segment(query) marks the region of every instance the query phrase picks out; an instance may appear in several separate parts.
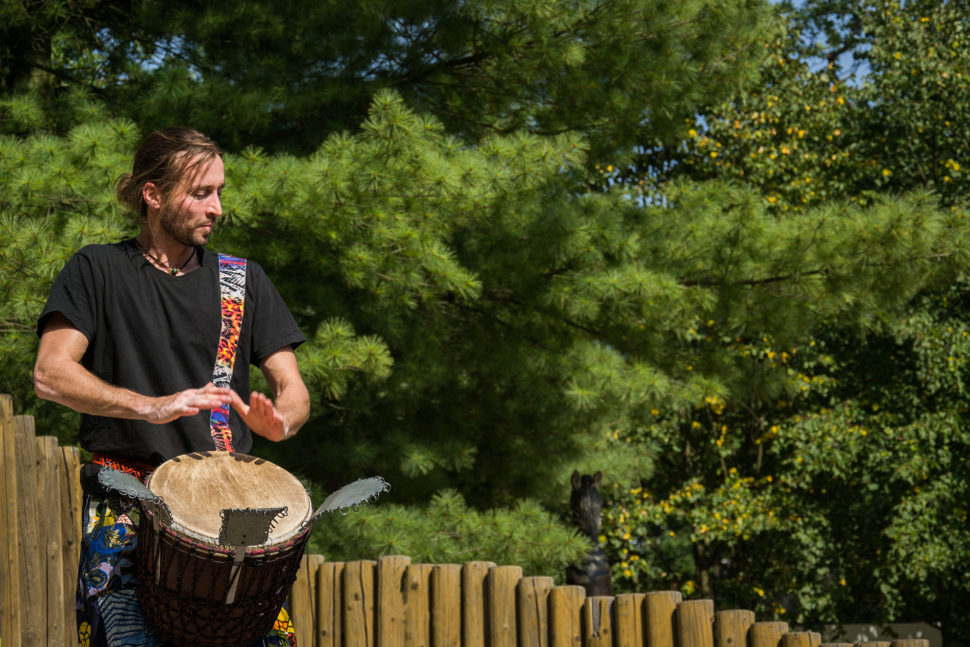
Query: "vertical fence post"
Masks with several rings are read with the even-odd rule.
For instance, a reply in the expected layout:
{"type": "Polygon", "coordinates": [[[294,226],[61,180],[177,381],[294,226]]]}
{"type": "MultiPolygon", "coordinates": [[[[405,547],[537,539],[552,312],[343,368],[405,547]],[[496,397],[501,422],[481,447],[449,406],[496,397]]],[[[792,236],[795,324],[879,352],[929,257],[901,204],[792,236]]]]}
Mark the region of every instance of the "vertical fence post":
{"type": "Polygon", "coordinates": [[[613,596],[593,596],[586,598],[582,609],[583,643],[584,647],[612,647],[614,634],[612,616],[614,600],[613,596]]]}
{"type": "Polygon", "coordinates": [[[80,487],[80,458],[78,448],[71,446],[60,447],[58,476],[61,495],[61,524],[63,597],[61,613],[65,619],[64,645],[71,645],[78,641],[75,614],[75,591],[77,583],[80,549],[82,494],[80,487]]]}
{"type": "Polygon", "coordinates": [[[343,647],[375,647],[375,580],[376,560],[359,560],[346,563],[343,570],[343,615],[341,625],[343,632],[343,647]]]}
{"type": "Polygon", "coordinates": [[[384,556],[377,562],[377,595],[376,608],[377,638],[376,643],[377,647],[403,647],[405,632],[405,602],[404,579],[405,572],[410,562],[410,558],[406,556],[384,556]]]}
{"type": "Polygon", "coordinates": [[[659,591],[645,593],[644,612],[646,624],[646,647],[674,647],[674,616],[677,606],[682,601],[682,594],[677,591],[659,591]]]}
{"type": "Polygon", "coordinates": [[[405,600],[405,647],[431,647],[431,577],[433,566],[429,564],[411,564],[406,569],[404,582],[405,600]]]}
{"type": "Polygon", "coordinates": [[[788,632],[788,623],[784,622],[755,622],[752,626],[749,633],[750,641],[750,647],[779,647],[782,636],[788,632]]]}
{"type": "Polygon", "coordinates": [[[548,609],[548,595],[554,585],[554,578],[541,576],[523,578],[519,581],[517,592],[518,643],[519,647],[548,647],[549,624],[548,609]]]}
{"type": "Polygon", "coordinates": [[[489,569],[496,566],[494,562],[472,561],[464,564],[462,570],[462,647],[486,647],[486,611],[485,580],[489,569]]]}
{"type": "Polygon", "coordinates": [[[577,647],[581,645],[582,633],[580,614],[586,595],[584,587],[570,585],[555,587],[550,591],[549,596],[550,647],[577,647]]]}
{"type": "Polygon", "coordinates": [[[781,643],[781,647],[820,647],[821,643],[821,635],[813,632],[789,632],[782,636],[781,643]]]}
{"type": "Polygon", "coordinates": [[[45,554],[42,548],[43,530],[40,526],[41,521],[39,495],[37,484],[40,456],[35,440],[33,419],[25,416],[13,416],[13,423],[16,439],[16,462],[19,472],[17,483],[17,503],[20,507],[18,520],[19,548],[19,566],[21,574],[21,589],[19,597],[19,612],[30,611],[35,615],[21,625],[22,641],[28,645],[46,645],[46,571],[44,561],[45,554]]]}
{"type": "Polygon", "coordinates": [[[486,579],[488,628],[486,634],[489,647],[516,647],[517,641],[517,634],[516,593],[519,582],[522,578],[522,567],[509,565],[495,567],[490,570],[486,579]]]}
{"type": "Polygon", "coordinates": [[[43,527],[41,550],[43,557],[42,568],[45,568],[46,635],[47,644],[53,647],[64,644],[66,625],[63,602],[65,596],[63,550],[61,543],[61,512],[60,483],[58,472],[60,454],[57,437],[49,436],[36,437],[35,443],[38,459],[38,467],[36,479],[40,518],[35,521],[43,527]]]}
{"type": "Polygon", "coordinates": [[[704,599],[684,601],[680,603],[675,614],[678,644],[683,646],[688,645],[692,647],[714,647],[714,605],[713,600],[704,599]]]}
{"type": "Polygon", "coordinates": [[[715,613],[715,647],[747,647],[747,637],[749,629],[755,622],[755,613],[749,610],[725,610],[715,613]]]}
{"type": "Polygon", "coordinates": [[[328,562],[324,561],[318,568],[316,576],[316,624],[315,631],[316,647],[342,647],[342,640],[343,578],[344,562],[328,562]]]}
{"type": "Polygon", "coordinates": [[[19,470],[16,457],[16,434],[13,422],[12,399],[10,395],[0,395],[0,496],[0,580],[0,631],[4,647],[21,647],[23,609],[19,603],[22,590],[19,551],[19,535],[18,482],[19,470]]]}
{"type": "Polygon", "coordinates": [[[461,586],[462,578],[462,566],[458,564],[438,564],[433,567],[431,577],[431,622],[432,644],[436,646],[460,646],[462,637],[462,590],[461,586]]]}
{"type": "Polygon", "coordinates": [[[309,555],[304,554],[294,582],[290,591],[288,607],[298,644],[312,646],[315,625],[313,615],[314,606],[312,591],[314,580],[310,574],[309,555]]]}
{"type": "Polygon", "coordinates": [[[645,631],[643,610],[645,595],[641,593],[633,593],[629,594],[620,594],[615,597],[614,610],[614,632],[616,647],[644,647],[645,641],[645,631]]]}

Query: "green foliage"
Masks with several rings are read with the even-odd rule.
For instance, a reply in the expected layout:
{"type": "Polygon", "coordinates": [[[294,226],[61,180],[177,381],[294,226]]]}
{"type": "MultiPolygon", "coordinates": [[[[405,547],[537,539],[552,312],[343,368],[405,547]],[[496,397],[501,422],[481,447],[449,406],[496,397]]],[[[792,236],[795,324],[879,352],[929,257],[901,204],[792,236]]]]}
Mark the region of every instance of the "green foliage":
{"type": "Polygon", "coordinates": [[[460,494],[452,490],[445,490],[432,496],[428,504],[421,506],[404,506],[392,503],[364,506],[345,515],[335,515],[321,519],[311,541],[311,550],[323,554],[329,560],[375,559],[385,555],[408,555],[416,563],[460,563],[476,560],[488,560],[501,564],[522,566],[525,575],[555,575],[560,583],[566,566],[582,557],[589,549],[589,541],[563,525],[534,501],[522,500],[510,508],[495,508],[482,512],[469,508],[460,494]]]}
{"type": "MultiPolygon", "coordinates": [[[[682,162],[672,173],[701,177],[729,177],[757,187],[767,201],[783,212],[830,200],[870,201],[880,194],[922,189],[934,192],[947,207],[963,200],[968,190],[966,150],[970,135],[965,114],[970,105],[970,63],[963,18],[965,8],[959,2],[845,2],[840,14],[858,31],[843,33],[844,42],[829,43],[829,47],[804,47],[799,23],[792,19],[787,35],[765,44],[761,83],[766,91],[744,93],[706,113],[703,127],[687,123],[685,149],[674,156],[682,162]],[[869,68],[862,79],[845,70],[838,56],[848,46],[857,48],[856,54],[869,68]]],[[[811,15],[814,3],[804,10],[811,15]]]]}
{"type": "MultiPolygon", "coordinates": [[[[433,112],[450,130],[475,140],[490,134],[524,130],[546,134],[583,130],[596,153],[613,153],[637,141],[649,141],[666,133],[670,123],[690,114],[696,104],[735,86],[754,72],[750,54],[770,16],[767,3],[756,0],[688,0],[672,4],[657,0],[505,1],[325,3],[303,0],[269,3],[233,0],[216,5],[179,1],[129,3],[121,7],[102,2],[64,3],[52,1],[41,3],[58,20],[14,20],[1,33],[8,42],[32,41],[45,50],[51,85],[95,89],[116,110],[137,121],[146,131],[172,123],[191,123],[235,151],[254,143],[266,149],[310,153],[332,132],[355,129],[377,91],[393,88],[423,112],[433,112]]],[[[0,61],[14,66],[11,79],[31,74],[31,62],[0,48],[0,61]]]]}
{"type": "MultiPolygon", "coordinates": [[[[961,3],[810,2],[789,18],[783,35],[765,44],[761,83],[682,125],[682,142],[675,147],[647,151],[630,167],[602,169],[597,185],[614,184],[649,201],[678,200],[669,178],[726,182],[745,188],[776,222],[762,239],[747,229],[728,250],[748,262],[796,231],[778,267],[775,300],[735,293],[728,301],[759,312],[746,334],[734,337],[733,364],[746,388],[712,394],[705,405],[668,413],[659,408],[630,442],[666,452],[650,476],[616,484],[613,507],[606,516],[603,539],[620,568],[618,587],[653,588],[668,584],[802,624],[918,619],[942,622],[946,641],[966,634],[966,558],[970,544],[963,519],[966,463],[966,278],[961,242],[940,257],[907,246],[951,227],[962,238],[967,187],[965,183],[966,59],[961,3]],[[903,285],[908,272],[888,270],[889,247],[900,252],[892,264],[923,257],[926,283],[903,285]],[[814,276],[819,290],[802,303],[802,280],[814,276]],[[824,277],[798,267],[808,249],[824,277]],[[865,67],[849,68],[845,54],[852,51],[865,67]],[[869,289],[848,295],[842,286],[866,284],[869,289]],[[807,328],[780,326],[786,314],[807,328]],[[833,273],[829,262],[857,258],[833,273]],[[908,218],[924,207],[931,221],[908,218]]],[[[717,317],[706,326],[693,327],[708,345],[718,341],[717,317]]]]}

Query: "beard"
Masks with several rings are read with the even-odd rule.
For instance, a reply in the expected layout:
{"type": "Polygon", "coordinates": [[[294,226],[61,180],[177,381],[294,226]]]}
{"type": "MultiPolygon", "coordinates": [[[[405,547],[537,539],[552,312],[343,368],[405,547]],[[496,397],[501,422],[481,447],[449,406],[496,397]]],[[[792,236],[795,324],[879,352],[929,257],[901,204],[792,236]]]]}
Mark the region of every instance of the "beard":
{"type": "Polygon", "coordinates": [[[163,231],[179,243],[188,247],[203,246],[208,243],[211,233],[211,229],[198,228],[193,226],[188,222],[188,218],[184,216],[176,210],[171,210],[160,217],[159,225],[163,231]]]}

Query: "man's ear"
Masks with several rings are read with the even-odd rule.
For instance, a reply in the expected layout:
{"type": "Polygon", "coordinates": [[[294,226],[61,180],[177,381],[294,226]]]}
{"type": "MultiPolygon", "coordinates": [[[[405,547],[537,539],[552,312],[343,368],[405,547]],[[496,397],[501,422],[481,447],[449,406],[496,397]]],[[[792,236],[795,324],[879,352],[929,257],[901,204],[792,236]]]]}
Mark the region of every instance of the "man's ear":
{"type": "Polygon", "coordinates": [[[142,198],[147,206],[152,209],[160,209],[162,205],[162,196],[157,186],[151,182],[147,182],[143,185],[142,194],[142,198]]]}

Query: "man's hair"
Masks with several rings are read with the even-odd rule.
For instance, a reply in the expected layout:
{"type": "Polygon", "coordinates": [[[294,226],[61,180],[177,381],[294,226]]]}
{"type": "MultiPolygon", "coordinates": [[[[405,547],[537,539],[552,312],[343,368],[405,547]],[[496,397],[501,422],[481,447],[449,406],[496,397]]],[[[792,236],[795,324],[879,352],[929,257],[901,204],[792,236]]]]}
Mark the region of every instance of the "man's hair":
{"type": "Polygon", "coordinates": [[[217,144],[207,136],[191,128],[176,126],[155,131],[144,139],[134,155],[131,173],[122,174],[118,179],[116,194],[120,202],[143,217],[147,217],[147,206],[143,198],[143,187],[149,182],[154,184],[164,197],[165,206],[174,198],[173,191],[189,172],[206,167],[216,157],[222,154],[217,144]]]}

